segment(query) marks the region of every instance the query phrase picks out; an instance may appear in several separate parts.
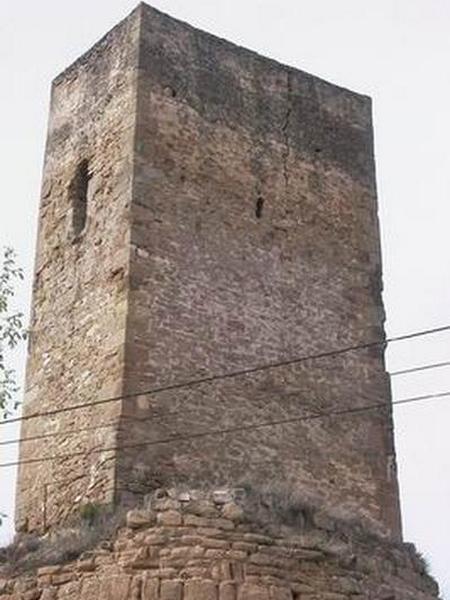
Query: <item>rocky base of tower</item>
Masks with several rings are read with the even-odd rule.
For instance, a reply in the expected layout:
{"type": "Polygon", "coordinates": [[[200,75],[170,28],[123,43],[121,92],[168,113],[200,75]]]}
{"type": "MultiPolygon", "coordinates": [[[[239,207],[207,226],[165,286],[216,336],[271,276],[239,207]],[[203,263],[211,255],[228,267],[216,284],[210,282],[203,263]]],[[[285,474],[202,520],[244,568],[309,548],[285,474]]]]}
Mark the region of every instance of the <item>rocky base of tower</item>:
{"type": "Polygon", "coordinates": [[[438,585],[427,575],[424,563],[410,544],[393,544],[319,513],[309,518],[306,510],[290,515],[290,526],[279,523],[263,527],[257,514],[248,514],[243,505],[227,491],[216,492],[208,497],[185,492],[173,495],[161,491],[147,502],[147,508],[129,510],[126,516],[126,522],[111,539],[103,541],[77,559],[66,563],[40,567],[33,571],[10,575],[14,565],[4,565],[0,574],[0,600],[107,600],[364,600],[430,600],[438,597],[438,585]]]}

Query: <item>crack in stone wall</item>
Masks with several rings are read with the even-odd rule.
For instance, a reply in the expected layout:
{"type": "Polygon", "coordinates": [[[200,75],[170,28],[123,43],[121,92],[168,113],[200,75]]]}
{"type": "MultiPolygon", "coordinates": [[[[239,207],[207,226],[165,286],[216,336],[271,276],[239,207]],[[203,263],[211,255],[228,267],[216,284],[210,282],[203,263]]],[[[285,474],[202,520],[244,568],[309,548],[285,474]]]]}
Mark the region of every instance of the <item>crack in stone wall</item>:
{"type": "Polygon", "coordinates": [[[283,174],[285,183],[286,195],[288,195],[289,187],[289,168],[290,146],[289,131],[292,109],[293,109],[292,104],[293,101],[292,96],[292,82],[290,70],[287,70],[286,75],[287,82],[286,83],[286,95],[287,107],[282,129],[284,141],[283,162],[283,174]]]}

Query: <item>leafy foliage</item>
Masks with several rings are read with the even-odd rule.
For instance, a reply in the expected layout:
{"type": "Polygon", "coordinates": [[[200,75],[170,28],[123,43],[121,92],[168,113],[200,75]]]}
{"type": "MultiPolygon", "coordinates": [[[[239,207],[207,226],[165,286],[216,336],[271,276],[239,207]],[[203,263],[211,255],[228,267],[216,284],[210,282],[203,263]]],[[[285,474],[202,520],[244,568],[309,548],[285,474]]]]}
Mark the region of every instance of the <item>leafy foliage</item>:
{"type": "Polygon", "coordinates": [[[0,411],[5,419],[20,403],[14,398],[18,390],[15,371],[8,366],[6,352],[15,348],[20,341],[26,338],[26,332],[23,325],[23,313],[12,310],[11,303],[15,294],[15,285],[18,281],[23,279],[23,270],[16,265],[16,256],[12,248],[4,248],[0,272],[0,411]]]}

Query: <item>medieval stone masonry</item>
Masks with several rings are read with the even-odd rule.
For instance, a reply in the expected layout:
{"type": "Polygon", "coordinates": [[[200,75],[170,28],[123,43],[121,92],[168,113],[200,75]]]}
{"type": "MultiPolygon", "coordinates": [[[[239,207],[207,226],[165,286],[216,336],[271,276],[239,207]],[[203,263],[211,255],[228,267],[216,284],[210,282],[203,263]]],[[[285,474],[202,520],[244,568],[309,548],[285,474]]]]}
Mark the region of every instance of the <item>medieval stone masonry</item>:
{"type": "MultiPolygon", "coordinates": [[[[284,480],[308,502],[340,518],[358,518],[370,531],[399,541],[401,533],[389,382],[380,346],[176,388],[152,394],[145,391],[384,339],[380,253],[370,99],[206,34],[142,4],[53,82],[41,201],[25,409],[25,416],[38,411],[65,409],[50,416],[23,421],[22,436],[40,438],[21,442],[16,524],[20,531],[44,531],[63,524],[86,503],[134,505],[150,490],[175,483],[227,485],[284,480]],[[213,431],[380,403],[385,408],[220,434],[213,431]],[[76,405],[128,394],[121,400],[68,410],[76,405]]],[[[202,552],[242,552],[246,543],[264,558],[264,543],[224,529],[213,546],[202,544],[202,552]]],[[[184,598],[215,598],[210,582],[195,593],[185,584],[184,598]]],[[[192,544],[182,541],[167,549],[166,556],[181,555],[192,544]]],[[[181,584],[175,584],[169,598],[181,598],[181,584]]],[[[124,558],[132,538],[119,543],[124,558]]],[[[249,590],[246,598],[267,598],[249,590]]],[[[326,598],[342,598],[340,591],[326,598]]]]}
{"type": "Polygon", "coordinates": [[[153,497],[146,507],[129,511],[124,525],[112,540],[104,540],[75,560],[41,566],[35,571],[13,577],[0,578],[0,600],[297,600],[434,600],[438,598],[437,584],[427,575],[423,562],[409,545],[394,544],[377,539],[317,513],[306,526],[294,529],[282,525],[272,526],[269,531],[252,521],[254,513],[249,513],[223,491],[213,500],[195,494],[163,495],[159,489],[159,497],[153,497]]]}
{"type": "Polygon", "coordinates": [[[142,4],[53,82],[43,179],[17,500],[17,537],[11,547],[0,550],[0,600],[437,600],[439,590],[413,546],[402,541],[389,381],[385,370],[381,268],[370,99],[223,41],[142,4]]]}

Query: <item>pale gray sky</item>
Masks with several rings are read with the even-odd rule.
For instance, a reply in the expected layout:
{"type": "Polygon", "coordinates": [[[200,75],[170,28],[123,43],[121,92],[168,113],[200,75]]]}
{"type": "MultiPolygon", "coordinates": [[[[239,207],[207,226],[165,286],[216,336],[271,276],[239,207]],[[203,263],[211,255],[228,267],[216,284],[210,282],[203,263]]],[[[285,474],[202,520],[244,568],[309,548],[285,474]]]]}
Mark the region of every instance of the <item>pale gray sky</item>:
{"type": "MultiPolygon", "coordinates": [[[[374,101],[376,146],[388,335],[393,335],[450,323],[450,237],[447,230],[450,217],[450,75],[450,2],[444,0],[208,0],[153,0],[152,5],[203,29],[351,89],[371,95],[374,101]]],[[[136,6],[136,0],[56,0],[24,1],[0,0],[0,80],[3,86],[0,98],[0,158],[2,181],[0,224],[0,245],[13,244],[26,271],[27,281],[20,291],[19,304],[28,310],[36,227],[36,217],[51,79],[136,6]]],[[[431,563],[432,569],[450,599],[450,399],[397,407],[395,418],[405,538],[416,543],[431,563]]],[[[397,344],[388,351],[389,369],[450,359],[450,333],[397,344]]],[[[450,368],[397,378],[393,383],[394,398],[450,390],[450,368]]],[[[0,470],[0,510],[12,515],[14,471],[0,470]]],[[[12,537],[11,518],[0,531],[0,542],[12,537]]],[[[1,462],[16,455],[2,447],[0,454],[1,462]]],[[[24,352],[14,356],[15,365],[22,369],[24,352]]],[[[14,436],[14,429],[7,432],[2,427],[1,436],[14,436]]]]}

